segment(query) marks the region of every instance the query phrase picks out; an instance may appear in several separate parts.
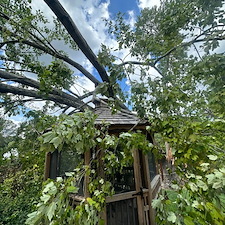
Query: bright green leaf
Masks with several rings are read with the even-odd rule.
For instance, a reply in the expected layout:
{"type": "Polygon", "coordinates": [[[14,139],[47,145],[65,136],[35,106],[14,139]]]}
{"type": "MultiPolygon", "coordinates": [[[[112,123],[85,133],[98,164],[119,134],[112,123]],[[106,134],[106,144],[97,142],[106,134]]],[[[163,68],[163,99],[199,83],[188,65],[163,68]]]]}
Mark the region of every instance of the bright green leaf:
{"type": "Polygon", "coordinates": [[[56,202],[52,202],[48,207],[46,210],[46,214],[49,220],[50,221],[51,221],[54,215],[55,209],[56,211],[56,205],[57,207],[56,202]]]}
{"type": "Polygon", "coordinates": [[[169,214],[167,218],[168,221],[174,223],[176,222],[176,216],[174,212],[169,212],[169,214]]]}

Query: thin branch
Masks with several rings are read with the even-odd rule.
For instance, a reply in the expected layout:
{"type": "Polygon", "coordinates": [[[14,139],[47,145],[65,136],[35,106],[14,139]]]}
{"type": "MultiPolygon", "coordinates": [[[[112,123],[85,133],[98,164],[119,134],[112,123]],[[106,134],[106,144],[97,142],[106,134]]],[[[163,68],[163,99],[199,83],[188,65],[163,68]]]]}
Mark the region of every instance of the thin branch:
{"type": "Polygon", "coordinates": [[[92,92],[89,92],[85,94],[84,95],[79,97],[81,100],[86,98],[92,95],[92,93],[93,95],[95,91],[90,91],[92,92]]]}
{"type": "MultiPolygon", "coordinates": [[[[38,41],[46,47],[49,48],[49,46],[51,47],[54,52],[58,52],[57,51],[45,37],[36,27],[31,24],[30,25],[31,27],[38,32],[39,35],[46,41],[48,45],[47,46],[43,40],[42,40],[37,36],[28,30],[28,33],[38,41]]],[[[2,12],[0,12],[4,19],[8,20],[12,20],[9,16],[2,12]]],[[[16,13],[13,10],[9,9],[11,12],[16,13]]],[[[1,4],[1,5],[3,8],[5,7],[1,4]]],[[[15,21],[12,22],[16,23],[15,21]]]]}
{"type": "MultiPolygon", "coordinates": [[[[76,90],[79,96],[80,96],[80,93],[77,87],[75,85],[74,87],[76,90]]],[[[78,86],[79,86],[79,85],[78,84],[78,86]]]]}
{"type": "MultiPolygon", "coordinates": [[[[48,44],[52,49],[53,51],[58,53],[58,52],[54,47],[46,38],[36,27],[31,24],[32,28],[36,30],[39,34],[48,44]]],[[[30,32],[29,31],[30,35],[31,35],[41,42],[42,43],[47,47],[48,47],[42,40],[32,33],[30,32]]]]}
{"type": "Polygon", "coordinates": [[[0,106],[1,104],[4,108],[5,104],[7,106],[9,104],[12,106],[6,108],[8,109],[3,113],[6,114],[11,110],[14,108],[15,108],[21,105],[21,103],[25,103],[31,101],[44,101],[41,99],[29,98],[31,99],[25,99],[21,100],[23,99],[18,100],[18,99],[14,101],[10,101],[12,100],[8,101],[0,102],[0,106]],[[15,103],[17,104],[14,104],[15,103]]]}
{"type": "Polygon", "coordinates": [[[188,46],[195,43],[207,41],[220,40],[224,40],[225,38],[225,36],[211,38],[207,38],[197,39],[200,38],[202,36],[206,35],[212,28],[207,29],[205,32],[204,32],[197,36],[192,40],[191,41],[182,43],[172,48],[163,55],[161,56],[156,60],[155,60],[153,64],[155,65],[162,59],[169,55],[173,52],[177,50],[179,48],[183,47],[188,46]]]}
{"type": "MultiPolygon", "coordinates": [[[[42,51],[45,53],[49,54],[54,57],[62,60],[66,62],[71,65],[77,69],[85,76],[93,82],[96,86],[100,84],[101,82],[96,79],[93,75],[86,70],[83,66],[69,58],[68,57],[57,52],[57,53],[52,50],[53,49],[48,48],[37,43],[32,42],[27,40],[23,40],[22,38],[17,35],[13,33],[8,30],[6,31],[10,32],[10,35],[21,39],[20,43],[23,43],[29,46],[42,51]]],[[[4,29],[6,29],[0,26],[0,31],[4,29]]]]}
{"type": "Polygon", "coordinates": [[[66,106],[62,112],[62,114],[66,114],[65,113],[70,107],[68,105],[67,108],[66,106]]]}
{"type": "Polygon", "coordinates": [[[11,44],[19,43],[19,40],[11,40],[9,41],[2,42],[0,43],[0,47],[1,49],[4,45],[11,44]]]}
{"type": "Polygon", "coordinates": [[[78,98],[79,98],[81,97],[69,89],[66,89],[66,91],[67,91],[78,98]]]}
{"type": "Polygon", "coordinates": [[[195,44],[193,42],[193,45],[200,59],[202,60],[202,58],[195,44]]]}
{"type": "Polygon", "coordinates": [[[136,65],[149,66],[153,68],[162,76],[163,76],[162,72],[156,67],[155,63],[142,62],[136,61],[127,61],[120,64],[117,64],[117,66],[124,66],[128,64],[136,65]]]}
{"type": "Polygon", "coordinates": [[[217,37],[211,38],[206,38],[198,39],[199,37],[203,35],[203,33],[192,40],[188,42],[182,43],[181,44],[174,47],[168,51],[163,55],[158,58],[152,63],[143,62],[135,61],[130,61],[124,62],[120,64],[117,65],[119,66],[123,66],[129,64],[137,65],[150,66],[154,68],[163,76],[162,74],[155,65],[161,60],[175,51],[179,48],[191,45],[192,44],[201,42],[210,41],[218,40],[219,41],[225,40],[225,35],[217,37]]]}
{"type": "Polygon", "coordinates": [[[72,115],[74,113],[78,110],[82,109],[90,103],[93,101],[91,100],[89,100],[89,101],[85,103],[78,108],[75,109],[68,114],[68,115],[72,115]]]}
{"type": "Polygon", "coordinates": [[[34,73],[34,72],[29,70],[23,69],[15,69],[7,68],[6,71],[20,72],[25,72],[34,73]]]}

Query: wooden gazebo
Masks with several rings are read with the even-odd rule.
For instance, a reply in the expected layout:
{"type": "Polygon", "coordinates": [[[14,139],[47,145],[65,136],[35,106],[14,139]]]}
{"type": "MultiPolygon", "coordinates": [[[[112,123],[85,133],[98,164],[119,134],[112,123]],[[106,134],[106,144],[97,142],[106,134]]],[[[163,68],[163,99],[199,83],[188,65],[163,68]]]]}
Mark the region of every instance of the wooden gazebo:
{"type": "MultiPolygon", "coordinates": [[[[150,151],[147,155],[137,149],[134,152],[134,156],[133,165],[125,168],[122,173],[118,174],[110,180],[116,193],[112,196],[106,198],[106,208],[102,215],[107,225],[151,225],[155,224],[154,219],[154,213],[151,206],[152,199],[155,198],[160,186],[160,178],[154,156],[150,151]]],[[[109,124],[108,129],[109,134],[114,135],[118,135],[122,132],[125,132],[131,130],[136,131],[138,130],[145,134],[150,142],[152,142],[152,137],[146,130],[146,126],[149,126],[148,122],[144,120],[140,120],[136,115],[128,110],[122,109],[113,115],[105,100],[99,100],[95,105],[94,113],[98,116],[95,122],[96,126],[101,126],[102,122],[109,124]]],[[[80,159],[74,154],[63,151],[59,154],[57,151],[47,154],[46,161],[45,178],[50,178],[54,179],[58,176],[62,176],[65,172],[74,170],[80,159]]],[[[80,199],[90,196],[87,189],[89,178],[85,177],[82,183],[83,191],[79,191],[80,199]]],[[[91,150],[84,154],[84,163],[88,165],[91,159],[91,150]]],[[[99,176],[103,176],[104,171],[99,170],[99,176]]]]}

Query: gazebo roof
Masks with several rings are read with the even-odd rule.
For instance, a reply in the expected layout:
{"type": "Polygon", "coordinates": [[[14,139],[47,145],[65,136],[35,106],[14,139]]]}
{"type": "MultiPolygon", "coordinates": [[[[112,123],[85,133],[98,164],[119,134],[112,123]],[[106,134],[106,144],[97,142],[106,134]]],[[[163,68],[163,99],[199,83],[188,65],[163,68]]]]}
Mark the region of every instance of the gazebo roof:
{"type": "Polygon", "coordinates": [[[142,120],[137,117],[137,115],[128,110],[122,109],[118,110],[115,114],[112,114],[112,112],[110,108],[108,107],[107,103],[105,103],[101,101],[101,103],[95,107],[94,112],[98,116],[95,122],[95,124],[102,124],[102,122],[107,123],[111,125],[133,125],[131,126],[140,125],[146,125],[147,123],[147,121],[146,120],[142,120]]]}

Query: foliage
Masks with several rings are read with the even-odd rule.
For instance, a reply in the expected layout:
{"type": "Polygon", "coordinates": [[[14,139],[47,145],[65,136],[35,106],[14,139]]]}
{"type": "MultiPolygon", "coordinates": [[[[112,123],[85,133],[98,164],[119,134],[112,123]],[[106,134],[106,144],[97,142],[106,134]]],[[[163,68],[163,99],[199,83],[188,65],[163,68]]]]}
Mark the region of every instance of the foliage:
{"type": "MultiPolygon", "coordinates": [[[[34,203],[39,199],[40,191],[42,187],[44,158],[45,152],[40,151],[40,145],[36,140],[46,127],[55,119],[36,112],[37,113],[29,113],[32,118],[28,121],[20,125],[17,129],[11,130],[11,136],[7,136],[8,142],[4,147],[4,151],[8,156],[1,155],[0,173],[1,171],[0,194],[0,224],[16,225],[17,224],[24,224],[28,213],[34,210],[34,203]]],[[[2,132],[10,134],[7,130],[11,127],[9,126],[2,132]]],[[[11,123],[6,121],[6,124],[11,123]]]]}
{"type": "Polygon", "coordinates": [[[224,151],[225,141],[223,136],[224,130],[224,120],[219,119],[210,121],[209,120],[201,121],[197,120],[197,118],[185,118],[181,124],[181,119],[172,117],[172,118],[167,117],[167,121],[159,119],[154,121],[152,125],[155,127],[155,131],[160,132],[162,140],[169,142],[173,149],[176,172],[179,175],[172,180],[172,185],[170,190],[164,190],[157,200],[154,200],[153,205],[156,209],[157,213],[157,219],[159,224],[224,224],[224,189],[225,185],[224,180],[224,168],[223,164],[224,160],[224,151]]]}
{"type": "Polygon", "coordinates": [[[114,193],[113,188],[110,182],[107,178],[111,175],[122,171],[124,167],[130,165],[133,161],[132,150],[139,149],[145,152],[150,151],[152,146],[146,139],[145,134],[128,132],[119,134],[119,137],[107,134],[107,125],[103,126],[99,130],[94,124],[96,116],[88,110],[83,113],[79,113],[68,116],[63,115],[58,118],[56,122],[51,128],[51,130],[43,134],[39,139],[42,144],[42,149],[48,151],[64,151],[71,150],[81,155],[92,149],[93,153],[90,164],[86,165],[78,165],[71,173],[65,172],[67,178],[63,180],[60,176],[56,181],[49,180],[44,187],[39,202],[36,206],[36,210],[28,215],[27,224],[82,224],[92,225],[101,223],[99,215],[105,206],[105,199],[114,193]],[[71,193],[78,193],[79,189],[79,182],[86,174],[90,179],[88,189],[91,197],[84,198],[78,206],[72,204],[72,200],[71,193]],[[101,166],[106,176],[105,179],[97,174],[100,167],[101,166]],[[104,157],[99,157],[100,151],[104,151],[104,157]],[[101,165],[98,163],[103,162],[101,165]]]}
{"type": "MultiPolygon", "coordinates": [[[[28,213],[29,213],[34,209],[33,202],[37,201],[39,196],[40,188],[41,190],[43,175],[39,172],[43,170],[36,165],[30,169],[23,170],[19,169],[13,173],[8,174],[4,179],[4,182],[0,184],[0,224],[17,225],[24,224],[28,213]]],[[[11,165],[11,170],[13,169],[11,165]]]]}
{"type": "Polygon", "coordinates": [[[0,167],[3,163],[4,165],[4,155],[8,150],[7,145],[8,147],[8,144],[12,139],[13,134],[14,136],[15,128],[15,124],[14,124],[10,121],[5,120],[4,118],[0,118],[0,155],[1,153],[0,160],[0,167]]]}
{"type": "MultiPolygon", "coordinates": [[[[137,111],[140,117],[149,117],[151,124],[151,130],[157,133],[163,142],[167,141],[173,149],[178,178],[174,183],[174,189],[165,191],[154,204],[157,210],[158,222],[164,224],[222,224],[224,219],[224,148],[225,144],[224,133],[225,129],[224,100],[224,53],[221,48],[224,37],[224,0],[161,0],[161,6],[143,9],[133,26],[127,24],[121,13],[112,21],[108,21],[109,33],[118,41],[118,46],[114,49],[103,45],[98,59],[110,74],[109,81],[98,86],[97,91],[103,95],[107,95],[110,88],[124,100],[128,98],[133,110],[137,111]],[[119,88],[119,82],[128,79],[131,89],[129,93],[122,93],[119,88]],[[133,61],[127,61],[123,58],[118,65],[118,52],[125,49],[133,61]],[[134,80],[133,75],[138,73],[134,80]]],[[[76,68],[81,68],[64,53],[51,45],[53,41],[58,40],[72,44],[75,50],[76,46],[57,19],[53,19],[54,29],[48,27],[48,21],[40,11],[32,13],[30,1],[23,0],[15,1],[3,0],[1,4],[0,24],[2,44],[6,54],[1,56],[6,70],[15,72],[19,65],[20,70],[32,72],[36,74],[41,84],[37,89],[43,91],[41,98],[46,97],[46,91],[50,96],[56,93],[55,98],[61,96],[65,92],[59,92],[53,88],[67,88],[73,80],[72,73],[64,63],[68,63],[76,68]],[[40,62],[40,57],[44,54],[52,56],[52,61],[50,65],[40,62]]],[[[145,151],[152,147],[147,144],[142,134],[124,133],[119,137],[109,136],[106,129],[98,130],[93,126],[94,118],[87,112],[83,114],[77,114],[69,118],[61,116],[56,124],[40,138],[42,145],[42,150],[54,151],[56,149],[62,152],[65,147],[71,150],[76,148],[79,154],[83,154],[87,149],[98,147],[106,151],[103,160],[108,167],[107,172],[111,174],[132,162],[132,153],[129,146],[135,146],[145,151]],[[122,145],[123,151],[119,150],[122,145]]],[[[76,215],[70,214],[72,210],[68,203],[68,191],[64,197],[63,191],[69,186],[63,183],[71,180],[50,183],[53,189],[57,189],[57,193],[53,192],[46,203],[42,200],[36,211],[40,213],[30,214],[30,222],[38,218],[46,223],[53,221],[61,211],[55,201],[57,197],[63,196],[63,201],[67,205],[62,212],[65,217],[68,208],[69,215],[66,220],[80,219],[80,223],[84,223],[89,216],[93,216],[93,222],[97,221],[98,213],[104,204],[104,199],[110,188],[109,184],[97,179],[94,175],[94,171],[84,168],[85,173],[91,173],[93,179],[90,186],[91,198],[86,199],[81,206],[75,209],[76,215]],[[99,184],[103,189],[96,189],[99,184]],[[46,215],[44,209],[48,209],[46,215]]],[[[21,143],[21,137],[9,145],[19,150],[19,163],[26,169],[30,169],[29,164],[31,159],[36,160],[41,164],[38,150],[30,154],[28,147],[35,150],[39,149],[39,143],[34,141],[28,142],[28,136],[34,134],[26,132],[26,137],[21,143]]],[[[10,95],[6,94],[1,98],[6,101],[12,100],[10,95]]],[[[7,179],[3,185],[6,190],[11,184],[7,179]]],[[[79,102],[77,98],[71,100],[70,94],[68,105],[72,102],[79,102]]],[[[26,79],[20,86],[29,86],[26,79]]],[[[87,71],[81,69],[82,73],[87,75],[87,71]]],[[[36,82],[30,86],[35,89],[36,82]]],[[[34,138],[41,132],[35,132],[34,138]]],[[[4,151],[7,146],[4,142],[4,151]]],[[[155,151],[161,148],[156,146],[155,151]]],[[[95,158],[92,163],[97,163],[95,158]]],[[[51,119],[48,125],[53,123],[51,119]]]]}
{"type": "MultiPolygon", "coordinates": [[[[224,149],[225,143],[224,134],[224,74],[223,70],[224,64],[224,54],[222,50],[224,35],[224,1],[196,1],[164,0],[159,7],[155,7],[143,9],[141,13],[137,18],[135,24],[131,26],[127,24],[122,14],[118,14],[117,18],[113,21],[107,21],[109,32],[118,42],[118,49],[110,49],[103,46],[100,56],[104,55],[103,64],[109,67],[109,71],[115,80],[128,77],[131,88],[131,104],[141,117],[149,116],[151,124],[151,130],[157,134],[161,143],[169,143],[173,151],[177,176],[173,181],[174,189],[164,191],[154,203],[157,213],[158,224],[224,224],[224,186],[223,182],[224,160],[224,149]],[[121,59],[122,63],[118,64],[118,59],[113,57],[117,51],[123,49],[128,50],[132,60],[128,61],[121,59]],[[138,71],[139,76],[131,77],[138,71]]],[[[155,147],[160,153],[165,147],[161,145],[155,147]]]]}
{"type": "MultiPolygon", "coordinates": [[[[153,201],[153,207],[157,210],[158,214],[157,219],[159,224],[184,224],[188,225],[201,224],[224,224],[225,216],[224,212],[225,206],[225,197],[224,193],[225,181],[225,172],[224,168],[218,169],[220,170],[215,169],[211,172],[207,172],[206,175],[202,176],[193,174],[186,174],[186,184],[182,187],[175,185],[173,190],[164,190],[162,194],[159,198],[153,201]]],[[[203,163],[199,166],[201,166],[202,171],[206,172],[208,170],[210,163],[203,163]]]]}

